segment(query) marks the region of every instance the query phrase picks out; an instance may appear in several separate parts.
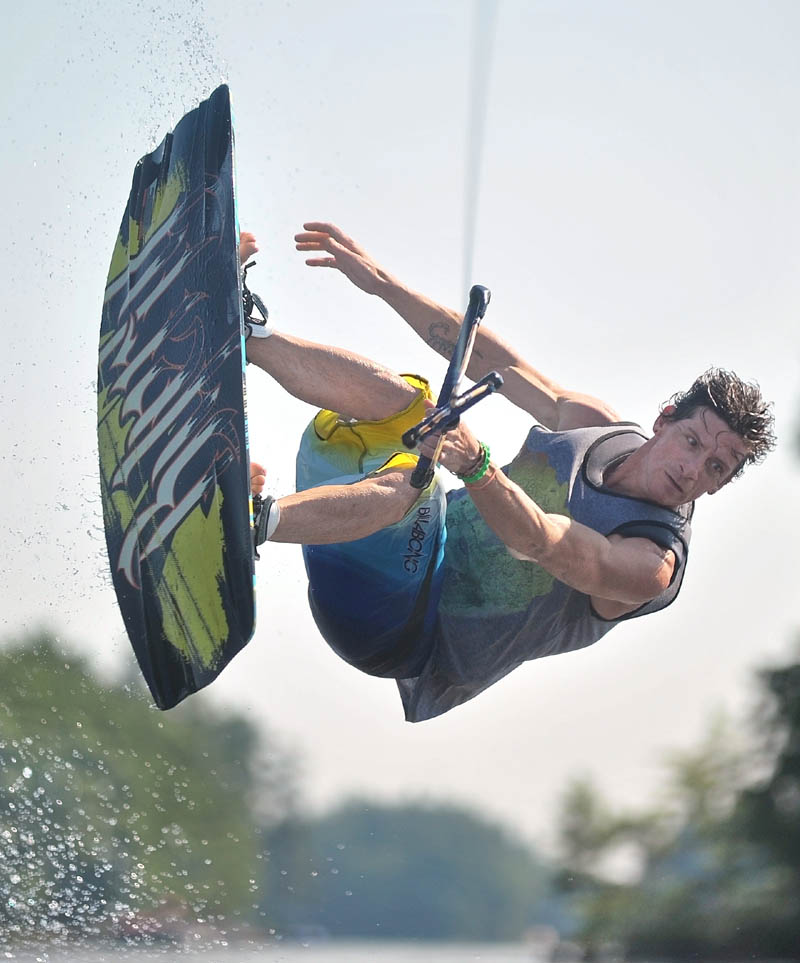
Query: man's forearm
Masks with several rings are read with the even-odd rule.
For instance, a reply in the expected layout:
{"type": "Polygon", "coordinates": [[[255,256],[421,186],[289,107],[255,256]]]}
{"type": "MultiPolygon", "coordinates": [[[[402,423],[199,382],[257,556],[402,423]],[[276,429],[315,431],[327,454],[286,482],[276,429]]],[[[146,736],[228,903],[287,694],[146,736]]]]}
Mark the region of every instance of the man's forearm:
{"type": "Polygon", "coordinates": [[[569,517],[546,513],[514,482],[493,465],[490,469],[492,479],[467,488],[485,522],[515,555],[540,565],[558,579],[587,594],[595,594],[599,586],[599,577],[595,560],[601,547],[596,540],[602,538],[595,531],[587,530],[587,537],[581,545],[580,533],[571,539],[573,546],[567,545],[569,517]],[[570,560],[577,554],[584,560],[579,571],[573,571],[576,567],[570,560]]]}
{"type": "MultiPolygon", "coordinates": [[[[379,296],[400,315],[427,344],[444,357],[449,359],[455,347],[463,319],[463,315],[452,309],[445,307],[400,283],[397,279],[387,275],[379,296]]],[[[477,336],[471,362],[467,372],[468,377],[476,380],[491,370],[499,370],[519,363],[520,357],[492,331],[482,325],[477,336]]]]}
{"type": "Polygon", "coordinates": [[[628,549],[614,545],[600,533],[566,516],[546,513],[518,486],[493,465],[491,480],[467,488],[485,522],[515,555],[536,563],[556,578],[573,588],[588,595],[638,605],[656,596],[668,582],[669,574],[664,572],[665,554],[657,550],[634,553],[628,549]]]}
{"type": "MultiPolygon", "coordinates": [[[[505,383],[501,391],[511,402],[532,415],[541,424],[554,429],[559,427],[559,401],[564,389],[534,369],[493,331],[482,324],[479,330],[466,375],[476,381],[493,369],[501,374],[505,383]]],[[[378,294],[435,350],[449,360],[454,350],[462,320],[461,315],[408,288],[389,275],[384,275],[382,289],[378,294]]]]}
{"type": "Polygon", "coordinates": [[[454,310],[445,307],[389,277],[380,295],[385,302],[396,311],[429,346],[445,357],[449,357],[454,349],[462,319],[454,310]]]}

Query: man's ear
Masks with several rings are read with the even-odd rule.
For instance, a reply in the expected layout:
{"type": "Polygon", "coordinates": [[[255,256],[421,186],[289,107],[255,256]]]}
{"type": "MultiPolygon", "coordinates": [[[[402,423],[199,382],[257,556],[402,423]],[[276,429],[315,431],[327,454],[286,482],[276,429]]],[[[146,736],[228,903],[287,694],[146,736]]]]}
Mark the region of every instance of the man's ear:
{"type": "Polygon", "coordinates": [[[654,423],[653,430],[656,434],[662,429],[676,409],[676,405],[668,405],[664,407],[654,423]]]}

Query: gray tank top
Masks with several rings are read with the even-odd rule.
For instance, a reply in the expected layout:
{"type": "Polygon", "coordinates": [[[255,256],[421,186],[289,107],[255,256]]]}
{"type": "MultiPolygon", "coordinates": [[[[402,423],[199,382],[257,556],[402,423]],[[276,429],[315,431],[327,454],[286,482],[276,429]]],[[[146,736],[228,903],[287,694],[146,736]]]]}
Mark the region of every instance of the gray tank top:
{"type": "Polygon", "coordinates": [[[593,611],[589,596],[570,588],[534,563],[514,558],[483,520],[465,489],[449,493],[444,571],[434,645],[419,677],[397,681],[408,721],[424,721],[468,701],[527,660],[574,650],[595,643],[619,622],[663,609],[677,597],[685,569],[693,504],[676,511],[610,491],[602,485],[604,472],[648,440],[640,427],[627,422],[610,426],[553,432],[535,425],[506,472],[545,512],[566,515],[606,536],[613,533],[647,538],[676,554],[673,581],[661,595],[617,620],[604,620],[593,611]]]}

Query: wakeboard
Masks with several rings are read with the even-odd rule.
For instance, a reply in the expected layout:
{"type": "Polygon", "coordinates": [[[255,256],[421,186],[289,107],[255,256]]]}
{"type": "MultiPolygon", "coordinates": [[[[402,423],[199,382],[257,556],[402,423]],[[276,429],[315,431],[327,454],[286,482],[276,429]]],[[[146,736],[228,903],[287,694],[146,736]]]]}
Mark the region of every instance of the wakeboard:
{"type": "Polygon", "coordinates": [[[166,710],[213,681],[252,636],[255,623],[254,566],[244,374],[244,346],[236,200],[234,190],[234,143],[229,90],[223,84],[196,108],[186,114],[155,150],[139,159],[113,253],[105,291],[100,334],[98,374],[98,439],[102,501],[109,562],[121,614],[140,667],[157,707],[166,710]]]}

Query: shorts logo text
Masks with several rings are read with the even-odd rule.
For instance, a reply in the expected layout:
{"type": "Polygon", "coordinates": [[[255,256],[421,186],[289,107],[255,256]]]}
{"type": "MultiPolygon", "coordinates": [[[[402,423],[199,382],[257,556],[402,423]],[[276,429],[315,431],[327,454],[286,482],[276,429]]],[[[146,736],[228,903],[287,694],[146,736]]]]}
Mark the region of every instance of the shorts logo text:
{"type": "Polygon", "coordinates": [[[427,534],[427,527],[431,523],[431,506],[421,506],[418,510],[413,523],[403,563],[404,570],[410,574],[415,574],[418,570],[420,560],[423,556],[424,541],[427,534]]]}

